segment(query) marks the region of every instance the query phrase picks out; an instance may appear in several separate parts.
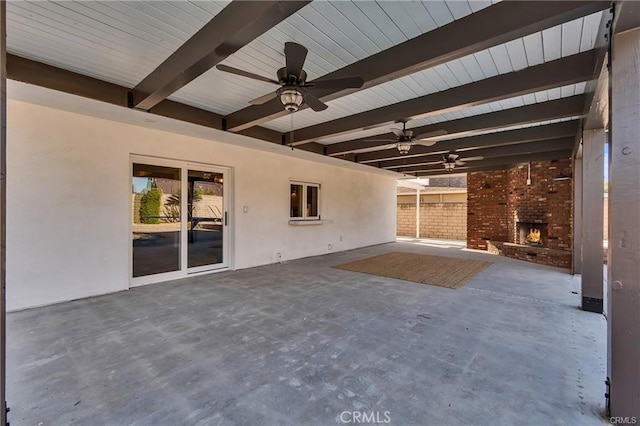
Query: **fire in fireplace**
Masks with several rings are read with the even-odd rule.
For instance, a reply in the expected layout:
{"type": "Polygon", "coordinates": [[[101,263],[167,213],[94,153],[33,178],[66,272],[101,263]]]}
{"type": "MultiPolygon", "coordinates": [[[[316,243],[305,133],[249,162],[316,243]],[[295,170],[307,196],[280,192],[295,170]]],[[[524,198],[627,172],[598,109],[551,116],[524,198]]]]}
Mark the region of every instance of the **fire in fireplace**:
{"type": "Polygon", "coordinates": [[[525,239],[526,244],[537,245],[542,244],[541,233],[540,229],[534,228],[530,228],[530,230],[526,238],[525,239]]]}
{"type": "Polygon", "coordinates": [[[539,247],[545,247],[547,243],[547,224],[543,223],[525,222],[517,222],[518,235],[517,233],[518,240],[515,243],[539,247]]]}

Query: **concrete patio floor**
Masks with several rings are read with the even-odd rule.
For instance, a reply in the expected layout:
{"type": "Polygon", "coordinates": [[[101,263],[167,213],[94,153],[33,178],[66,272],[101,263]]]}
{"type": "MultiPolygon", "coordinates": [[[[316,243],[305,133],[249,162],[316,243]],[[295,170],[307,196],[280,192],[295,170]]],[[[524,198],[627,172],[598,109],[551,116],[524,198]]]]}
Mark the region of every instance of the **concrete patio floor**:
{"type": "Polygon", "coordinates": [[[578,310],[580,280],[561,270],[466,250],[439,242],[412,241],[387,244],[235,272],[227,272],[143,287],[124,292],[8,314],[7,371],[9,419],[13,425],[55,425],[70,424],[203,425],[226,424],[261,425],[331,425],[354,419],[354,412],[378,415],[376,420],[396,425],[494,424],[603,424],[606,355],[606,324],[603,316],[578,310]],[[488,260],[495,262],[458,291],[335,269],[330,266],[390,251],[402,251],[488,260]]]}

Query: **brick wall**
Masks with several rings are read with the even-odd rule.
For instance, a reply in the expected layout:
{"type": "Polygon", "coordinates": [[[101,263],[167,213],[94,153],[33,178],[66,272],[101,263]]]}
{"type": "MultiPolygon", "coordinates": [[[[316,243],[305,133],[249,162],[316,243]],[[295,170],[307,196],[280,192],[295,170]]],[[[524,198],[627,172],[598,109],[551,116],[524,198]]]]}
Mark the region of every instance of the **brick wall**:
{"type": "MultiPolygon", "coordinates": [[[[466,239],[467,215],[467,206],[466,202],[451,202],[447,203],[420,203],[420,237],[425,238],[451,239],[462,240],[466,239]]],[[[397,235],[404,236],[415,237],[416,216],[415,203],[398,203],[397,216],[397,235]]]]}
{"type": "Polygon", "coordinates": [[[536,162],[531,163],[531,184],[527,186],[527,165],[521,166],[502,171],[469,173],[468,178],[468,221],[467,244],[469,248],[487,250],[487,240],[499,242],[517,243],[517,222],[538,222],[547,224],[548,234],[547,248],[550,253],[542,253],[532,256],[532,250],[523,248],[507,246],[504,250],[504,254],[510,257],[523,258],[517,251],[524,251],[525,259],[554,266],[571,267],[572,234],[573,209],[571,180],[553,180],[560,174],[572,176],[572,165],[569,159],[560,161],[536,162]],[[556,250],[569,254],[557,253],[553,255],[556,250]]]}
{"type": "Polygon", "coordinates": [[[572,176],[571,162],[567,159],[554,162],[545,162],[531,163],[531,185],[526,185],[527,175],[527,165],[509,169],[509,192],[508,211],[509,217],[514,219],[509,220],[509,242],[515,242],[516,222],[533,222],[548,223],[548,248],[553,249],[570,251],[572,247],[572,200],[573,196],[571,180],[565,180],[555,181],[554,178],[560,174],[572,176]]]}
{"type": "Polygon", "coordinates": [[[508,218],[507,214],[508,194],[508,172],[504,170],[470,173],[467,177],[468,216],[467,221],[467,247],[475,249],[487,250],[487,240],[508,241],[508,218]]]}

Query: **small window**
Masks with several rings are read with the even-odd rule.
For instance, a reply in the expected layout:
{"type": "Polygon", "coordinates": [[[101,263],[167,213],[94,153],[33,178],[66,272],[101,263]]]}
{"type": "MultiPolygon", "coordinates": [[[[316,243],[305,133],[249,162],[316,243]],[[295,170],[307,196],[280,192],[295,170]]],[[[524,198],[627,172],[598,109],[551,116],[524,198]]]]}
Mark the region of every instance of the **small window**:
{"type": "Polygon", "coordinates": [[[320,218],[319,199],[320,185],[312,183],[304,183],[292,182],[290,185],[290,218],[300,220],[319,220],[320,218]]]}

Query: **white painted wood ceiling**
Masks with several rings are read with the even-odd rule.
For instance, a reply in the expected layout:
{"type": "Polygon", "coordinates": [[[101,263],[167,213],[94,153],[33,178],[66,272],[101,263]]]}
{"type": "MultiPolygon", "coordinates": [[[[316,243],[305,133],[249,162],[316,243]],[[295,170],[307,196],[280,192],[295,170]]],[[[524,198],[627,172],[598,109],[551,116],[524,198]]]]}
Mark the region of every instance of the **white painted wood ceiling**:
{"type": "Polygon", "coordinates": [[[145,77],[227,5],[229,1],[44,1],[8,1],[7,6],[7,49],[10,53],[132,88],[145,77]]]}
{"type": "MultiPolygon", "coordinates": [[[[10,1],[7,5],[7,48],[10,53],[132,88],[226,6],[230,1],[184,1],[10,1]]],[[[270,77],[284,64],[283,46],[286,41],[297,41],[310,49],[305,68],[311,80],[491,5],[494,1],[461,0],[449,1],[328,1],[316,0],[227,58],[223,63],[270,77]]],[[[329,110],[317,112],[307,109],[294,114],[294,128],[301,128],[476,81],[567,56],[593,48],[601,14],[597,13],[453,61],[328,102],[329,110]]],[[[225,73],[212,69],[172,95],[170,99],[225,115],[248,106],[249,100],[274,90],[272,85],[225,73]]],[[[582,83],[411,121],[409,128],[583,93],[586,86],[582,83]]],[[[332,143],[385,132],[383,127],[325,139],[320,143],[332,143]]],[[[290,117],[283,117],[263,125],[283,133],[291,129],[290,117]]]]}
{"type": "MultiPolygon", "coordinates": [[[[601,17],[601,12],[563,24],[440,65],[328,102],[329,108],[321,112],[315,112],[307,109],[296,113],[294,117],[294,128],[301,128],[349,115],[455,87],[488,78],[499,74],[503,74],[593,49],[601,17]]],[[[491,109],[483,108],[488,112],[531,103],[533,96],[529,95],[492,104],[491,109]]],[[[282,117],[264,125],[269,128],[283,132],[290,130],[291,126],[289,117],[282,117]]],[[[561,89],[553,89],[535,96],[535,103],[559,97],[561,89]]],[[[415,127],[432,123],[432,116],[412,121],[406,127],[415,127]]],[[[584,90],[584,84],[564,88],[565,95],[570,92],[579,93],[584,90]]],[[[449,119],[461,118],[466,116],[463,110],[444,115],[449,119]]],[[[348,134],[345,139],[352,139],[359,136],[348,134]]],[[[334,142],[345,140],[344,135],[342,139],[330,139],[334,142]]],[[[321,143],[326,143],[325,139],[317,141],[321,143]]]]}
{"type": "MultiPolygon", "coordinates": [[[[310,49],[304,68],[311,80],[336,70],[491,5],[492,1],[362,1],[352,2],[340,0],[336,1],[314,1],[243,48],[222,63],[248,70],[264,76],[274,78],[278,68],[284,66],[283,48],[286,41],[295,41],[310,49]]],[[[227,114],[248,106],[248,101],[275,90],[274,86],[229,74],[213,69],[172,95],[171,99],[205,109],[227,114]],[[213,89],[217,95],[215,99],[208,95],[213,89]]],[[[313,111],[297,113],[294,121],[297,128],[306,126],[364,110],[361,99],[357,97],[337,105],[334,111],[326,111],[315,117],[313,111]]],[[[385,104],[401,101],[414,93],[403,84],[397,84],[402,92],[397,96],[386,87],[376,91],[369,97],[385,104]]],[[[289,117],[264,125],[275,130],[284,131],[290,129],[289,117]]]]}

